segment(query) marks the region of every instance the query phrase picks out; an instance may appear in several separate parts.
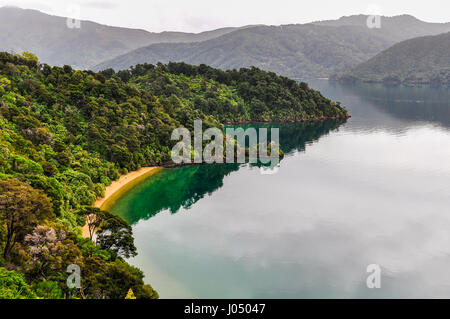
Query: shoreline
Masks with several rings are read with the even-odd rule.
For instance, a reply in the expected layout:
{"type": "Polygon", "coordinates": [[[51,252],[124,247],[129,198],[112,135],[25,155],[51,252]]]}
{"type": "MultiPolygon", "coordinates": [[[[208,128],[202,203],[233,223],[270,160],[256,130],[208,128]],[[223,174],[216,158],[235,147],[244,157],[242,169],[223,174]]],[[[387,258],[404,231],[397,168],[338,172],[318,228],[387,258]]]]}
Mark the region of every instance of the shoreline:
{"type": "Polygon", "coordinates": [[[361,79],[353,80],[330,79],[328,80],[333,83],[348,84],[380,84],[388,86],[392,86],[417,87],[426,86],[440,88],[448,88],[450,87],[450,83],[444,83],[422,82],[416,82],[394,81],[388,81],[386,82],[382,80],[359,80],[361,79]]]}
{"type": "MultiPolygon", "coordinates": [[[[148,177],[158,172],[164,168],[194,165],[196,164],[172,164],[166,163],[161,166],[143,167],[138,170],[130,172],[124,175],[121,175],[118,180],[113,181],[110,185],[106,186],[104,197],[98,198],[92,206],[103,210],[107,210],[125,193],[131,189],[137,184],[148,177]]],[[[234,125],[256,123],[288,123],[311,122],[330,120],[348,119],[348,118],[352,117],[348,114],[344,116],[328,117],[319,117],[308,119],[285,120],[275,119],[274,120],[252,121],[226,122],[225,125],[234,125]]],[[[83,238],[90,238],[88,226],[86,223],[81,229],[83,238]]]]}
{"type": "MultiPolygon", "coordinates": [[[[97,199],[92,206],[104,210],[108,210],[112,205],[118,199],[125,193],[131,189],[137,184],[148,177],[162,170],[164,168],[156,166],[154,167],[143,167],[138,170],[130,172],[126,174],[122,175],[105,188],[105,195],[102,197],[97,199]]],[[[82,236],[85,238],[89,238],[89,230],[87,224],[82,227],[82,236]]]]}
{"type": "Polygon", "coordinates": [[[105,193],[104,197],[97,199],[93,206],[94,207],[102,209],[106,207],[111,206],[111,201],[119,197],[117,193],[121,194],[125,191],[131,189],[136,183],[144,178],[154,174],[162,169],[161,167],[143,167],[138,170],[130,172],[124,175],[121,175],[118,180],[113,181],[110,185],[105,187],[105,193]],[[129,184],[133,182],[133,186],[129,184]]]}
{"type": "Polygon", "coordinates": [[[256,123],[260,124],[269,123],[297,123],[312,122],[316,122],[328,120],[342,120],[351,118],[351,114],[347,114],[343,116],[325,116],[317,117],[306,119],[269,119],[250,121],[252,120],[244,120],[238,121],[232,122],[234,121],[228,121],[221,124],[225,125],[234,125],[249,124],[256,123]]]}

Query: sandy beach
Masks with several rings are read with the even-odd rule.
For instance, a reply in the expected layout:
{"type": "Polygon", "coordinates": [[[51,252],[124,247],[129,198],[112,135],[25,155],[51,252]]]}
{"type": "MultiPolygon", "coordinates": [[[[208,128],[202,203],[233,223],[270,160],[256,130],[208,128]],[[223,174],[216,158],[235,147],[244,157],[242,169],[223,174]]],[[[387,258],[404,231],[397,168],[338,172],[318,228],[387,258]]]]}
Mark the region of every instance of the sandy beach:
{"type": "MultiPolygon", "coordinates": [[[[130,189],[139,182],[162,169],[161,167],[144,167],[140,169],[121,176],[118,180],[112,182],[111,185],[107,186],[105,190],[105,196],[97,199],[93,206],[101,209],[105,209],[117,199],[119,198],[122,193],[130,189]]],[[[83,237],[88,238],[89,236],[89,230],[87,224],[82,228],[82,233],[83,237]]]]}

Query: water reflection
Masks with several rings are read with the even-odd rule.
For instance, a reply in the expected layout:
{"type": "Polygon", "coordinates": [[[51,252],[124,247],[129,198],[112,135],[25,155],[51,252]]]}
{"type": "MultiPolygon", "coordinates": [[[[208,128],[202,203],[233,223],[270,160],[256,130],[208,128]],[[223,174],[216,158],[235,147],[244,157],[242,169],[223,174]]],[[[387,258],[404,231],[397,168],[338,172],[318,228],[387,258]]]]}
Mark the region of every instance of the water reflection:
{"type": "Polygon", "coordinates": [[[381,84],[367,84],[363,83],[353,84],[342,84],[316,80],[311,82],[311,86],[319,90],[325,95],[342,102],[347,108],[352,116],[352,120],[346,128],[355,131],[368,131],[385,130],[393,132],[403,132],[411,127],[418,126],[425,124],[438,125],[446,128],[450,128],[450,89],[446,87],[433,87],[425,85],[421,86],[388,86],[381,84]]]}
{"type": "Polygon", "coordinates": [[[287,123],[258,123],[238,126],[243,128],[244,130],[250,127],[253,127],[257,129],[262,128],[267,128],[268,136],[268,140],[271,140],[270,133],[270,128],[279,128],[279,134],[281,149],[286,155],[293,152],[299,152],[304,151],[307,144],[311,142],[316,141],[330,132],[337,131],[340,126],[347,122],[347,120],[327,120],[320,122],[287,123]]]}
{"type": "Polygon", "coordinates": [[[370,297],[399,298],[450,297],[450,216],[447,211],[450,204],[450,165],[450,132],[448,126],[446,91],[431,89],[427,94],[420,89],[400,88],[398,93],[393,88],[331,85],[325,81],[312,84],[333,100],[340,100],[350,111],[352,118],[346,123],[305,123],[280,127],[280,142],[287,155],[276,175],[263,175],[252,166],[207,165],[166,171],[147,181],[123,199],[113,210],[132,222],[139,255],[130,262],[144,270],[147,280],[163,297],[244,298],[361,298],[370,297]],[[367,264],[380,264],[382,271],[382,289],[367,289],[367,264]]]}
{"type": "MultiPolygon", "coordinates": [[[[200,165],[164,170],[138,185],[129,193],[120,199],[113,207],[113,211],[117,212],[131,224],[135,224],[142,219],[148,219],[163,210],[168,210],[172,213],[176,213],[182,207],[186,209],[190,207],[207,194],[210,194],[222,187],[224,177],[239,169],[240,164],[214,164],[210,165],[200,165]]],[[[345,122],[345,120],[329,120],[321,122],[256,124],[252,127],[264,127],[269,129],[273,127],[280,127],[280,140],[281,148],[287,157],[292,152],[304,151],[307,144],[314,142],[330,132],[335,130],[345,122]]],[[[245,129],[249,126],[241,126],[245,129]]]]}

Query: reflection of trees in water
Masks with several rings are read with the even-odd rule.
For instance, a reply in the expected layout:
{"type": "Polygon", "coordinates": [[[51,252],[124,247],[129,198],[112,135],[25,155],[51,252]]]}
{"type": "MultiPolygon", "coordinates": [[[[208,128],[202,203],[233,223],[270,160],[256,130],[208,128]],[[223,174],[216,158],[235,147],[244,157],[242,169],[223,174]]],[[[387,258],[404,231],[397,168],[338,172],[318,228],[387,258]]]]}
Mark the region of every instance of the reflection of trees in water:
{"type": "Polygon", "coordinates": [[[161,211],[168,210],[172,213],[176,213],[181,207],[188,208],[206,195],[204,194],[210,194],[223,186],[223,178],[231,172],[239,170],[239,164],[213,164],[209,165],[205,164],[164,170],[136,186],[134,190],[119,201],[114,209],[132,225],[142,219],[148,219],[161,211]]]}
{"type": "Polygon", "coordinates": [[[321,137],[336,129],[348,120],[342,119],[344,120],[328,120],[317,122],[287,123],[263,123],[239,126],[246,130],[248,127],[263,128],[267,128],[268,136],[268,140],[271,141],[270,130],[272,128],[279,128],[280,145],[283,152],[287,154],[293,151],[303,151],[306,144],[319,139],[321,137]]]}
{"type": "MultiPolygon", "coordinates": [[[[204,165],[190,166],[164,170],[138,185],[134,190],[119,201],[114,209],[132,225],[142,219],[148,219],[161,211],[168,210],[172,213],[178,212],[181,207],[186,208],[190,207],[207,194],[211,194],[223,186],[223,178],[239,168],[241,164],[202,164],[204,165]]],[[[322,136],[337,128],[345,122],[345,120],[327,120],[322,122],[256,124],[251,126],[269,128],[269,133],[271,127],[279,127],[280,137],[280,142],[283,151],[287,154],[293,151],[304,151],[306,144],[317,140],[322,136]]],[[[242,127],[246,129],[247,125],[242,127]]]]}
{"type": "Polygon", "coordinates": [[[346,91],[370,102],[373,106],[394,117],[401,120],[414,121],[423,121],[440,124],[446,127],[450,127],[450,91],[448,87],[432,87],[427,85],[410,87],[408,86],[388,86],[381,84],[358,84],[352,85],[341,85],[345,92],[346,91]]]}

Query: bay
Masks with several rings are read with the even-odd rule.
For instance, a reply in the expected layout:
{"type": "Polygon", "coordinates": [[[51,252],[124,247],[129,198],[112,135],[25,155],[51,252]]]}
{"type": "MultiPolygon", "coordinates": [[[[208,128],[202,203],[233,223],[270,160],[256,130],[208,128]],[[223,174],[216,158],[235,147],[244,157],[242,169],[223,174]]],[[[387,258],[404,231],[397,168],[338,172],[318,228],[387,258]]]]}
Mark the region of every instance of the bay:
{"type": "Polygon", "coordinates": [[[313,81],[309,84],[329,98],[343,103],[353,117],[348,120],[290,124],[286,123],[256,124],[252,126],[279,127],[281,147],[286,154],[276,175],[263,175],[259,168],[251,165],[225,164],[203,165],[163,170],[135,187],[116,202],[111,209],[132,224],[139,255],[129,261],[143,270],[149,283],[165,298],[409,298],[450,297],[450,93],[448,88],[418,87],[388,87],[376,84],[343,85],[322,81],[313,81]],[[373,264],[381,267],[381,289],[369,289],[366,284],[368,266],[373,264]]]}

